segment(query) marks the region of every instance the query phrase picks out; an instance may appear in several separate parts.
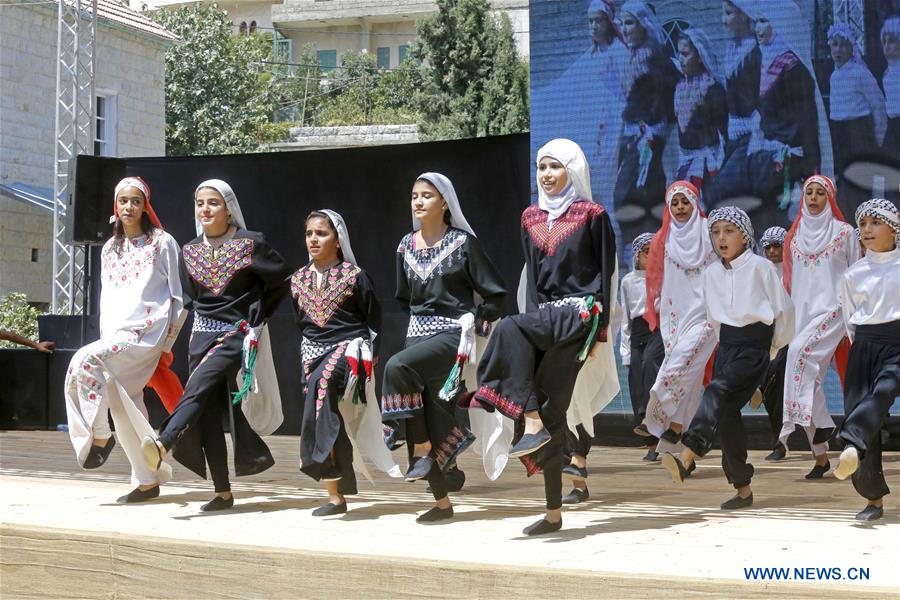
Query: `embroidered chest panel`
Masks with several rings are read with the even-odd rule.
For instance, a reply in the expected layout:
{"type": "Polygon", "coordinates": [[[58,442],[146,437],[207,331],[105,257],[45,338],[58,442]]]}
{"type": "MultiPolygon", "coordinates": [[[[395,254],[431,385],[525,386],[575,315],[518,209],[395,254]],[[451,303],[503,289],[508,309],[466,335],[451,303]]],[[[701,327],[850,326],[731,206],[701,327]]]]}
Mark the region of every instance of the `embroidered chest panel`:
{"type": "Polygon", "coordinates": [[[144,283],[154,268],[159,256],[161,235],[152,235],[151,239],[144,239],[133,244],[127,241],[123,242],[121,254],[116,251],[114,243],[104,247],[102,254],[102,284],[118,288],[128,287],[136,283],[144,283]]]}
{"type": "Polygon", "coordinates": [[[825,261],[835,256],[844,252],[851,230],[849,226],[842,228],[840,233],[824,248],[816,253],[806,254],[800,251],[797,245],[796,239],[792,241],[791,246],[792,257],[795,264],[799,264],[807,268],[814,268],[819,266],[825,261]]]}
{"type": "Polygon", "coordinates": [[[416,277],[424,283],[428,282],[436,272],[440,276],[448,269],[462,260],[462,248],[467,238],[467,234],[463,231],[455,229],[449,229],[438,245],[432,248],[416,249],[414,245],[414,234],[409,234],[403,238],[397,250],[403,257],[405,269],[409,279],[416,277]]]}
{"type": "Polygon", "coordinates": [[[593,218],[601,214],[604,210],[600,205],[593,202],[579,201],[572,204],[564,214],[553,222],[552,228],[548,226],[548,214],[535,205],[531,206],[524,211],[521,220],[522,227],[527,231],[533,243],[547,255],[553,256],[559,245],[572,235],[581,229],[593,218]]]}
{"type": "Polygon", "coordinates": [[[327,271],[323,276],[322,286],[317,286],[315,271],[311,268],[304,268],[296,272],[291,279],[291,294],[300,309],[319,327],[324,327],[344,302],[353,295],[357,277],[362,270],[348,262],[344,262],[327,271]]]}
{"type": "Polygon", "coordinates": [[[702,274],[706,267],[715,261],[715,254],[713,250],[708,254],[701,265],[697,267],[689,267],[676,260],[666,251],[665,255],[666,263],[676,269],[682,272],[686,277],[696,277],[702,274]]]}
{"type": "Polygon", "coordinates": [[[205,287],[215,295],[220,295],[228,284],[238,272],[250,266],[253,252],[254,244],[253,240],[249,238],[230,239],[223,244],[214,252],[212,247],[202,242],[186,245],[183,249],[183,258],[188,272],[193,279],[205,287]]]}
{"type": "Polygon", "coordinates": [[[786,52],[777,57],[768,68],[761,74],[759,92],[761,97],[765,95],[777,81],[781,75],[795,67],[801,60],[792,52],[786,52]]]}

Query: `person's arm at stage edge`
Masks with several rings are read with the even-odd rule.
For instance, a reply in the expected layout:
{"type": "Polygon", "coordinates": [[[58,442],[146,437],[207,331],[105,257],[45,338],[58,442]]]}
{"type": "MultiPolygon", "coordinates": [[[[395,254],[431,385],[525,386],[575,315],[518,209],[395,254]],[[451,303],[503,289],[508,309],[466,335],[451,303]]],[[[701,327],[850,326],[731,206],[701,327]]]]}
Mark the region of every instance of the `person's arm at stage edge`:
{"type": "Polygon", "coordinates": [[[0,329],[0,340],[5,341],[9,341],[17,344],[26,346],[39,351],[47,353],[52,353],[55,348],[55,342],[51,341],[35,342],[32,340],[11,331],[0,329]]]}

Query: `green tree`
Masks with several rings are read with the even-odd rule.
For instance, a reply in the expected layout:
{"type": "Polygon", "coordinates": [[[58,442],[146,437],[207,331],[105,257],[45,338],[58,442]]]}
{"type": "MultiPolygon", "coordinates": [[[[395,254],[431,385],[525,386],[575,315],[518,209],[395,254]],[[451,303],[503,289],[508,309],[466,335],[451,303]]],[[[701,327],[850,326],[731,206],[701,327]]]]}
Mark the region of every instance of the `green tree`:
{"type": "Polygon", "coordinates": [[[415,103],[422,115],[421,125],[424,138],[442,139],[487,136],[527,131],[529,126],[528,67],[517,55],[511,25],[507,14],[492,14],[488,0],[437,0],[438,12],[417,25],[418,40],[413,49],[413,55],[421,61],[422,85],[416,90],[415,103]]]}
{"type": "MultiPolygon", "coordinates": [[[[38,342],[38,324],[37,317],[42,313],[27,303],[27,295],[14,292],[0,298],[0,329],[11,331],[38,342]]],[[[0,348],[21,348],[21,346],[8,342],[0,341],[0,348]]]]}
{"type": "Polygon", "coordinates": [[[161,9],[153,14],[153,19],[184,40],[166,51],[166,129],[167,154],[172,156],[256,151],[272,130],[267,126],[277,105],[271,80],[272,75],[261,63],[273,60],[273,48],[271,36],[256,33],[246,36],[235,35],[227,14],[216,6],[199,4],[171,9],[161,9]]]}

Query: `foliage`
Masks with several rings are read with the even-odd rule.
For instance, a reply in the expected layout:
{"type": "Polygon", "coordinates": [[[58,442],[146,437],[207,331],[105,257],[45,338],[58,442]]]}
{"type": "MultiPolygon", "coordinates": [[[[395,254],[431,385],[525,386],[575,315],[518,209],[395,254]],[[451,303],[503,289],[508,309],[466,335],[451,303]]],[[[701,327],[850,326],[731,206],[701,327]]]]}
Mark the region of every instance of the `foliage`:
{"type": "Polygon", "coordinates": [[[528,66],[517,56],[511,23],[507,15],[494,15],[487,0],[437,0],[438,12],[417,25],[418,40],[411,53],[422,62],[422,84],[416,91],[415,104],[422,114],[422,127],[425,138],[438,139],[487,136],[526,131],[529,125],[528,86],[528,66]]]}
{"type": "Polygon", "coordinates": [[[272,74],[259,66],[261,62],[273,61],[272,36],[255,33],[244,36],[234,35],[231,23],[226,13],[214,5],[197,5],[159,9],[152,18],[184,40],[166,51],[166,130],[167,154],[171,156],[245,152],[257,150],[266,137],[266,124],[270,121],[275,108],[275,101],[270,89],[272,74]]]}
{"type": "MultiPolygon", "coordinates": [[[[0,299],[0,329],[11,331],[38,342],[38,324],[37,317],[42,313],[27,303],[27,295],[13,292],[0,299]]],[[[18,348],[22,347],[10,342],[0,342],[0,348],[18,348]]]]}

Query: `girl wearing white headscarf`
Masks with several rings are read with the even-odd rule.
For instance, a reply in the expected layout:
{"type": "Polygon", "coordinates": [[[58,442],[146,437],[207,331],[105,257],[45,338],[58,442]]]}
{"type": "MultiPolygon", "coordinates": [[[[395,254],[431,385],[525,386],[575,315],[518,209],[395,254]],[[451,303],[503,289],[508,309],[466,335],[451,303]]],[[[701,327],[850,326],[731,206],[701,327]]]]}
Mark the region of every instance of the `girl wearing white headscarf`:
{"type": "Polygon", "coordinates": [[[119,503],[142,502],[159,496],[160,484],[170,480],[172,473],[170,465],[154,472],[145,467],[141,451],[141,439],[152,432],[143,398],[144,386],[154,387],[164,402],[180,398],[181,383],[168,368],[172,359],[171,349],[178,335],[185,316],[182,288],[178,270],[178,245],[172,236],[165,232],[150,203],[150,187],[139,177],[126,177],[115,187],[113,215],[114,235],[104,244],[101,253],[100,339],[77,350],[70,363],[64,385],[69,434],[79,463],[84,469],[94,469],[104,464],[118,439],[132,466],[131,480],[136,489],[118,499],[119,503]],[[123,211],[139,220],[126,230],[122,217],[123,211]],[[109,427],[110,413],[115,425],[115,439],[109,427]],[[157,384],[161,381],[167,384],[168,394],[157,384]]]}
{"type": "Polygon", "coordinates": [[[749,128],[751,134],[746,148],[727,157],[710,192],[710,204],[714,206],[738,202],[750,212],[762,205],[769,207],[777,204],[783,211],[799,203],[800,183],[815,172],[831,173],[833,168],[831,139],[825,110],[812,66],[808,28],[804,26],[808,21],[794,2],[779,0],[756,0],[749,8],[755,21],[755,30],[761,52],[758,109],[749,128]]]}
{"type": "Polygon", "coordinates": [[[731,38],[727,41],[723,69],[729,114],[728,119],[728,138],[725,148],[725,157],[731,156],[741,146],[741,153],[746,153],[746,148],[754,123],[755,115],[758,107],[761,53],[753,29],[753,20],[751,14],[753,0],[722,0],[723,25],[731,34],[731,38]]]}
{"type": "Polygon", "coordinates": [[[708,321],[700,283],[704,269],[716,259],[707,229],[706,218],[699,205],[699,190],[689,182],[675,181],[666,192],[667,207],[661,229],[657,232],[651,245],[647,274],[647,304],[644,316],[651,330],[660,329],[665,348],[665,357],[651,391],[643,426],[636,429],[636,433],[660,438],[659,452],[679,446],[682,428],[688,425],[700,402],[705,368],[716,344],[714,330],[708,321]],[[691,209],[688,219],[680,223],[672,210],[675,201],[680,203],[689,202],[691,209]]]}
{"type": "Polygon", "coordinates": [[[640,232],[657,227],[658,219],[650,212],[664,195],[667,177],[663,167],[663,156],[672,124],[675,120],[673,99],[676,84],[682,78],[665,43],[665,34],[654,12],[644,1],[630,0],[623,4],[620,10],[624,39],[630,54],[623,73],[623,91],[625,102],[622,118],[623,129],[619,144],[619,164],[614,193],[615,213],[625,239],[631,239],[640,232]]]}
{"type": "Polygon", "coordinates": [[[371,482],[363,457],[392,476],[400,478],[401,472],[383,441],[380,412],[374,389],[372,358],[377,351],[377,337],[381,324],[381,310],[370,277],[358,266],[350,244],[349,232],[342,217],[334,211],[325,209],[311,212],[306,220],[305,235],[311,261],[291,277],[291,294],[301,341],[302,382],[304,398],[300,446],[301,471],[318,481],[325,481],[330,495],[329,502],[313,511],[313,516],[328,516],[347,512],[345,495],[357,494],[354,466],[371,482]]]}
{"type": "Polygon", "coordinates": [[[396,297],[410,316],[404,349],[390,358],[384,370],[382,401],[382,418],[387,423],[402,421],[405,426],[411,465],[405,476],[408,482],[427,478],[437,505],[418,517],[417,522],[431,522],[452,518],[453,511],[444,474],[459,454],[473,444],[475,436],[457,417],[457,401],[465,390],[465,382],[474,385],[469,366],[476,361],[476,337],[488,335],[491,323],[503,315],[506,290],[499,273],[487,256],[462,212],[454,187],[448,178],[439,173],[428,172],[419,176],[413,186],[411,204],[414,230],[402,238],[397,250],[397,278],[396,297]]]}
{"type": "Polygon", "coordinates": [[[291,271],[261,233],[247,230],[235,193],[226,182],[214,179],[202,182],[194,192],[195,218],[198,236],[182,248],[181,277],[185,294],[185,306],[195,313],[189,347],[190,376],[181,399],[172,415],[162,424],[158,438],[145,437],[142,446],[147,465],[155,471],[168,453],[190,470],[205,478],[208,464],[217,495],[200,509],[206,512],[231,508],[234,501],[230,488],[227,451],[222,426],[223,415],[228,413],[234,450],[234,471],[237,476],[250,475],[264,471],[274,464],[274,459],[260,436],[272,434],[282,422],[281,402],[265,323],[288,292],[287,282],[291,271]]]}
{"type": "Polygon", "coordinates": [[[860,258],[860,250],[851,225],[846,223],[836,201],[836,190],[833,181],[825,176],[814,175],[805,182],[803,188],[803,203],[785,239],[783,267],[783,280],[796,308],[795,335],[789,346],[786,361],[783,426],[779,438],[785,446],[789,435],[799,426],[805,430],[817,463],[807,475],[806,479],[821,479],[830,469],[827,442],[834,430],[834,422],[828,409],[824,391],[824,377],[833,357],[843,381],[846,362],[847,342],[842,341],[846,334],[843,321],[841,280],[846,270],[860,258]],[[817,204],[822,210],[813,215],[808,204],[817,204]]]}
{"type": "Polygon", "coordinates": [[[717,62],[707,35],[700,29],[690,28],[682,32],[678,42],[678,56],[684,77],[676,86],[674,104],[680,146],[677,179],[690,181],[702,190],[708,188],[710,178],[715,176],[723,161],[725,137],[727,133],[728,109],[724,82],[718,70],[717,62]]]}
{"type": "Polygon", "coordinates": [[[524,530],[527,536],[557,531],[561,526],[562,468],[567,427],[573,430],[580,424],[592,435],[592,417],[609,398],[609,387],[619,385],[613,368],[600,358],[611,352],[612,342],[595,347],[595,342],[605,342],[616,293],[616,265],[615,238],[607,211],[592,201],[589,169],[582,150],[571,140],[554,139],[539,150],[536,158],[539,201],[525,210],[521,218],[523,247],[525,252],[525,313],[504,318],[492,336],[477,372],[480,386],[473,399],[525,427],[509,455],[520,457],[530,475],[543,470],[547,516],[524,530]],[[591,353],[600,366],[581,368],[591,353]]]}

